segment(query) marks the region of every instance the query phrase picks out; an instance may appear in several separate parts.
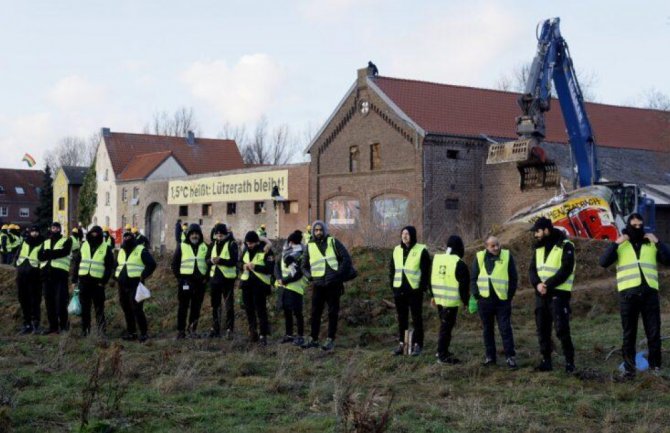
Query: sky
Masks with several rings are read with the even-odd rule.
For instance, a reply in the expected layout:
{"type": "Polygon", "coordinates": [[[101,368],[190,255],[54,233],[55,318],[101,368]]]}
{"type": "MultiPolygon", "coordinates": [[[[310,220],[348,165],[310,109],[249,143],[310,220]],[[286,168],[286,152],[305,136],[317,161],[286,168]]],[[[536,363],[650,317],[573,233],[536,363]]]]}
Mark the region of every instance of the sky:
{"type": "Polygon", "coordinates": [[[495,89],[499,79],[533,59],[536,46],[535,28],[545,18],[561,17],[561,32],[568,43],[576,68],[594,79],[590,90],[598,102],[620,105],[642,104],[644,94],[653,89],[669,95],[670,1],[487,1],[305,0],[283,1],[167,0],[63,1],[44,0],[16,1],[0,0],[0,77],[0,167],[22,168],[23,153],[28,152],[43,166],[43,153],[66,136],[88,137],[104,126],[118,132],[140,132],[158,111],[174,112],[178,107],[192,107],[203,137],[219,137],[224,124],[253,126],[264,115],[271,126],[286,123],[296,135],[319,129],[355,80],[357,70],[372,60],[384,76],[495,89]]]}

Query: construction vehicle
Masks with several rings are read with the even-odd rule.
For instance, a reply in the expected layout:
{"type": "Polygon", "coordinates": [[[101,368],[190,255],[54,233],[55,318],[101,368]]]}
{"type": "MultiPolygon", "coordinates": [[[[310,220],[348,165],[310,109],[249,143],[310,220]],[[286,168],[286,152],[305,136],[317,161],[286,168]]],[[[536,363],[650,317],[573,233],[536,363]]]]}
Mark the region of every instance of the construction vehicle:
{"type": "MultiPolygon", "coordinates": [[[[522,113],[516,120],[518,140],[510,142],[491,144],[486,164],[516,163],[521,177],[520,185],[522,190],[538,188],[557,188],[560,184],[560,174],[555,162],[549,159],[541,145],[545,138],[545,113],[551,109],[552,81],[555,88],[569,138],[573,167],[573,188],[590,188],[595,197],[607,198],[611,221],[604,223],[595,217],[603,211],[580,213],[581,209],[572,209],[573,215],[567,215],[566,230],[571,236],[605,238],[610,239],[619,232],[627,216],[634,212],[638,212],[645,216],[645,229],[654,230],[655,203],[651,199],[644,197],[638,186],[619,182],[603,182],[597,157],[597,146],[567,44],[559,30],[560,18],[553,18],[543,22],[539,31],[537,52],[530,68],[525,90],[518,100],[522,113]],[[591,188],[595,185],[604,185],[612,194],[600,188],[591,188]],[[612,224],[616,229],[616,234],[612,228],[607,224],[612,224]]],[[[569,197],[564,194],[545,203],[553,208],[569,197]]],[[[546,206],[539,205],[531,207],[537,210],[546,206]]]]}

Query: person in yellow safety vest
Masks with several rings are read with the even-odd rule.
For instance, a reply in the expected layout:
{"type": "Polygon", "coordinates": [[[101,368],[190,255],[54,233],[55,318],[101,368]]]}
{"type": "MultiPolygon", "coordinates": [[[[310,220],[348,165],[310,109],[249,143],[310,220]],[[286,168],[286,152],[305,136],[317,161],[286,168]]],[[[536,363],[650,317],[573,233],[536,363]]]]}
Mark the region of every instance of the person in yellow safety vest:
{"type": "Polygon", "coordinates": [[[623,335],[622,353],[624,364],[623,378],[634,378],[636,369],[636,345],[638,317],[642,315],[642,321],[647,339],[649,368],[653,373],[659,374],[661,366],[661,323],[659,297],[659,286],[658,264],[670,265],[670,248],[659,240],[653,233],[645,233],[643,216],[636,213],[629,216],[626,227],[619,238],[610,244],[600,259],[599,264],[604,268],[616,263],[616,275],[623,335]]]}
{"type": "Polygon", "coordinates": [[[209,269],[207,262],[208,247],[204,240],[200,226],[196,224],[191,224],[186,234],[186,241],[179,244],[173,256],[172,265],[172,271],[177,279],[179,304],[177,318],[177,326],[178,330],[177,339],[182,339],[186,337],[187,325],[186,321],[190,305],[190,314],[188,322],[189,337],[198,338],[197,329],[201,308],[204,298],[209,269]]]}
{"type": "Polygon", "coordinates": [[[79,251],[81,243],[80,244],[79,230],[77,227],[73,227],[71,233],[70,237],[72,240],[72,251],[73,253],[77,251],[79,251]]]}
{"type": "Polygon", "coordinates": [[[478,310],[483,326],[483,334],[486,356],[483,366],[491,366],[496,364],[496,350],[494,329],[496,319],[502,339],[507,365],[510,369],[517,369],[515,348],[511,323],[511,303],[517,288],[518,276],[514,260],[511,253],[508,249],[501,249],[499,241],[495,236],[488,236],[485,241],[485,249],[478,252],[472,263],[471,282],[470,286],[471,292],[477,301],[478,310]]]}
{"type": "Polygon", "coordinates": [[[221,310],[222,296],[225,306],[226,316],[225,320],[226,338],[231,340],[234,329],[234,287],[237,276],[237,266],[239,259],[239,251],[237,242],[224,224],[219,223],[214,228],[214,239],[209,248],[207,255],[207,262],[210,267],[209,280],[211,300],[213,324],[210,334],[210,338],[217,338],[221,336],[221,310]]]}
{"type": "Polygon", "coordinates": [[[133,228],[131,224],[127,223],[124,228],[124,233],[132,233],[132,228],[133,228]]]}
{"type": "Polygon", "coordinates": [[[17,270],[16,281],[19,300],[23,316],[23,327],[20,334],[39,333],[40,329],[40,307],[42,296],[42,284],[39,260],[38,255],[44,241],[44,237],[39,232],[39,226],[33,225],[29,231],[29,235],[22,244],[15,263],[17,270]]]}
{"type": "Polygon", "coordinates": [[[456,323],[459,307],[463,305],[468,305],[470,276],[467,265],[462,259],[465,251],[463,240],[459,236],[453,235],[448,238],[446,252],[437,254],[433,258],[430,283],[432,299],[431,304],[437,307],[440,324],[437,347],[437,363],[456,364],[461,361],[449,351],[453,329],[456,323]]]}
{"type": "Polygon", "coordinates": [[[0,253],[2,256],[2,263],[7,264],[12,263],[8,259],[7,254],[9,250],[8,246],[9,240],[9,227],[7,224],[3,224],[0,233],[0,253]]]}
{"type": "Polygon", "coordinates": [[[62,235],[60,222],[52,222],[49,237],[44,243],[38,254],[42,271],[43,291],[47,315],[49,323],[49,328],[45,330],[43,334],[57,334],[62,331],[67,331],[69,328],[68,313],[67,309],[69,300],[68,285],[68,279],[70,268],[72,243],[72,239],[62,235]]]}
{"type": "Polygon", "coordinates": [[[535,289],[535,316],[536,326],[542,360],[535,370],[540,371],[551,371],[553,367],[551,358],[552,348],[551,332],[553,323],[565,357],[565,372],[570,373],[575,372],[574,347],[570,333],[570,301],[576,263],[574,244],[567,239],[563,231],[553,227],[551,220],[545,217],[540,217],[533,225],[531,229],[536,242],[533,248],[529,270],[529,279],[531,284],[535,289]]]}
{"type": "Polygon", "coordinates": [[[430,283],[431,258],[425,245],[417,243],[416,227],[406,226],[401,230],[400,243],[394,249],[389,264],[389,278],[394,297],[398,321],[398,346],[392,353],[396,355],[401,355],[405,352],[404,341],[405,332],[409,327],[409,314],[411,310],[413,329],[413,347],[407,348],[412,356],[417,356],[421,353],[424,341],[423,320],[422,310],[423,306],[423,295],[430,283]]]}
{"type": "Polygon", "coordinates": [[[71,281],[73,285],[78,285],[81,308],[81,316],[82,336],[89,336],[91,325],[91,305],[95,308],[97,330],[104,336],[106,321],[104,312],[105,294],[105,287],[115,269],[114,256],[111,248],[104,241],[102,227],[95,225],[87,232],[85,242],[81,245],[80,253],[73,258],[73,271],[71,281]]]}
{"type": "Polygon", "coordinates": [[[257,235],[258,233],[259,238],[265,238],[267,237],[266,226],[265,224],[261,224],[257,230],[256,231],[257,235]]]}
{"type": "Polygon", "coordinates": [[[212,242],[212,244],[215,240],[215,233],[216,227],[223,223],[220,222],[222,221],[217,220],[213,226],[210,232],[210,242],[212,242]]]}
{"type": "Polygon", "coordinates": [[[301,269],[301,264],[304,252],[304,248],[302,242],[302,231],[296,230],[288,236],[287,243],[283,250],[281,259],[276,261],[275,270],[276,285],[283,288],[279,295],[280,296],[279,303],[284,313],[285,325],[285,334],[281,341],[282,344],[292,343],[297,346],[304,344],[304,317],[303,313],[304,293],[308,283],[301,269]],[[294,335],[293,319],[295,315],[296,329],[297,333],[294,335]]]}
{"type": "Polygon", "coordinates": [[[312,237],[307,246],[302,264],[303,272],[313,286],[313,292],[311,310],[311,329],[310,338],[300,347],[307,349],[320,347],[325,351],[332,351],[334,347],[340,306],[340,299],[344,291],[345,276],[353,270],[351,258],[347,250],[341,242],[329,235],[327,225],[322,221],[318,220],[312,223],[312,237]],[[328,324],[327,339],[323,345],[319,346],[319,338],[321,318],[326,303],[328,306],[328,324]]]}
{"type": "Polygon", "coordinates": [[[183,223],[181,226],[181,230],[178,238],[177,241],[178,245],[180,243],[186,242],[187,238],[186,233],[187,235],[188,230],[188,226],[189,227],[187,223],[183,223]]]}
{"type": "Polygon", "coordinates": [[[104,226],[102,227],[103,235],[103,242],[107,244],[112,250],[115,248],[115,240],[113,236],[111,234],[110,230],[108,226],[104,226]]]}
{"type": "Polygon", "coordinates": [[[22,238],[20,227],[15,224],[9,224],[9,238],[8,251],[9,255],[8,259],[8,263],[13,263],[13,262],[18,254],[21,245],[23,241],[23,236],[22,238]]]}
{"type": "Polygon", "coordinates": [[[136,243],[136,239],[131,232],[124,232],[117,258],[117,264],[113,279],[117,280],[119,299],[126,323],[126,329],[121,338],[128,341],[138,339],[137,330],[138,326],[140,332],[139,341],[143,344],[148,338],[148,326],[146,317],[143,309],[144,301],[138,303],[135,299],[139,283],[143,284],[153,273],[156,268],[156,263],[149,250],[136,243]]]}
{"type": "Polygon", "coordinates": [[[303,239],[305,246],[311,239],[311,229],[312,229],[311,225],[307,224],[305,233],[303,233],[303,239]]]}
{"type": "Polygon", "coordinates": [[[250,339],[253,343],[258,341],[261,346],[266,346],[269,332],[269,326],[266,299],[271,293],[272,275],[274,268],[274,255],[272,250],[266,248],[266,243],[260,239],[257,233],[250,230],[245,236],[245,246],[241,254],[241,267],[240,286],[248,322],[250,339]]]}

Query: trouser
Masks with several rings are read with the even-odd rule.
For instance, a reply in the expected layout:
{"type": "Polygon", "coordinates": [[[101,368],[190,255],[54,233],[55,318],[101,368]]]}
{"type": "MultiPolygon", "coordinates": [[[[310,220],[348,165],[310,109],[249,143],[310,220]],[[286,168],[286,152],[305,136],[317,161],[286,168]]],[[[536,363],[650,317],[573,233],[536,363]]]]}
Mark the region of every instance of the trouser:
{"type": "Polygon", "coordinates": [[[178,332],[185,332],[187,316],[190,307],[190,314],[188,318],[188,329],[192,332],[196,332],[202,304],[204,299],[205,291],[205,283],[202,282],[186,280],[185,282],[181,282],[178,289],[178,302],[179,300],[177,319],[178,332]],[[184,284],[188,284],[189,289],[184,291],[184,284]]]}
{"type": "Polygon", "coordinates": [[[259,334],[266,337],[269,333],[268,311],[266,301],[269,290],[268,286],[245,285],[242,286],[242,297],[247,317],[250,335],[253,337],[259,334]],[[261,328],[258,330],[258,324],[261,328]]]}
{"type": "Polygon", "coordinates": [[[35,328],[39,326],[41,316],[40,307],[42,296],[42,283],[38,269],[33,272],[19,272],[16,279],[18,296],[19,301],[22,311],[24,326],[31,326],[35,328]]]}
{"type": "Polygon", "coordinates": [[[99,331],[104,333],[106,324],[104,312],[105,296],[105,287],[99,281],[81,280],[79,284],[79,298],[81,306],[81,319],[82,331],[86,333],[90,332],[91,324],[91,303],[95,310],[96,320],[96,324],[99,331]]]}
{"type": "Polygon", "coordinates": [[[210,289],[213,324],[213,330],[219,333],[220,329],[222,310],[221,312],[222,296],[225,309],[225,329],[232,331],[234,330],[234,289],[235,279],[225,279],[220,283],[210,283],[210,289]]]}
{"type": "Polygon", "coordinates": [[[478,308],[483,327],[483,336],[486,354],[486,357],[495,361],[496,359],[496,348],[494,330],[495,321],[497,320],[499,331],[501,335],[505,354],[507,358],[515,356],[515,352],[512,327],[511,324],[511,304],[510,300],[504,301],[497,299],[487,300],[489,299],[480,299],[478,302],[478,308]]]}
{"type": "Polygon", "coordinates": [[[125,285],[119,285],[118,291],[120,303],[124,314],[126,325],[126,329],[129,334],[136,334],[136,323],[139,328],[141,336],[147,334],[147,320],[143,309],[144,301],[137,303],[135,299],[137,288],[137,284],[125,285]]]}
{"type": "Polygon", "coordinates": [[[43,291],[50,331],[67,330],[69,326],[67,309],[69,300],[68,285],[68,273],[57,271],[52,270],[43,282],[43,291]]]}
{"type": "Polygon", "coordinates": [[[641,314],[644,328],[647,339],[648,349],[648,359],[650,368],[661,367],[661,339],[660,330],[661,326],[660,317],[660,310],[658,292],[654,289],[647,289],[641,293],[635,294],[628,294],[624,291],[620,293],[620,306],[623,334],[623,341],[622,350],[625,369],[630,372],[635,372],[636,339],[637,335],[638,318],[641,314]]]}
{"type": "Polygon", "coordinates": [[[438,337],[437,353],[440,358],[446,357],[450,355],[449,349],[451,341],[452,331],[456,323],[458,311],[458,307],[445,307],[437,305],[438,313],[440,321],[440,325],[438,337]]]}
{"type": "Polygon", "coordinates": [[[394,296],[398,320],[398,337],[399,341],[404,341],[404,336],[405,332],[408,328],[409,316],[411,310],[412,322],[414,328],[412,341],[423,348],[424,338],[422,313],[423,303],[423,292],[419,289],[413,289],[411,290],[394,296]]]}
{"type": "Polygon", "coordinates": [[[552,346],[551,336],[552,330],[552,321],[555,328],[556,336],[560,340],[566,363],[570,364],[574,364],[574,348],[571,337],[569,320],[571,312],[570,305],[570,298],[557,296],[549,297],[540,296],[536,294],[535,318],[536,322],[536,328],[542,357],[547,360],[551,360],[552,346]]]}
{"type": "Polygon", "coordinates": [[[304,336],[304,327],[303,304],[304,296],[292,290],[284,289],[282,295],[282,303],[285,321],[285,335],[293,335],[294,322],[293,319],[295,315],[295,319],[297,330],[297,335],[301,337],[304,336]]]}
{"type": "Polygon", "coordinates": [[[342,283],[332,283],[324,286],[314,286],[313,291],[311,313],[311,336],[313,340],[318,340],[320,331],[321,319],[325,305],[328,304],[328,327],[327,336],[331,339],[335,339],[338,323],[340,304],[340,298],[343,293],[344,288],[342,283]]]}

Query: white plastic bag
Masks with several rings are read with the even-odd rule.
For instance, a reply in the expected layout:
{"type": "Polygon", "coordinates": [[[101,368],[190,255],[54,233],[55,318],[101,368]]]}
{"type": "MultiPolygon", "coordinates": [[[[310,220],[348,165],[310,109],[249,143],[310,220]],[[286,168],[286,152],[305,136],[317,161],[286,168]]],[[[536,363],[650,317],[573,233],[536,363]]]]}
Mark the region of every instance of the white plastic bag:
{"type": "Polygon", "coordinates": [[[151,297],[151,294],[149,290],[145,285],[140,282],[137,288],[135,297],[135,301],[139,303],[151,297]]]}

